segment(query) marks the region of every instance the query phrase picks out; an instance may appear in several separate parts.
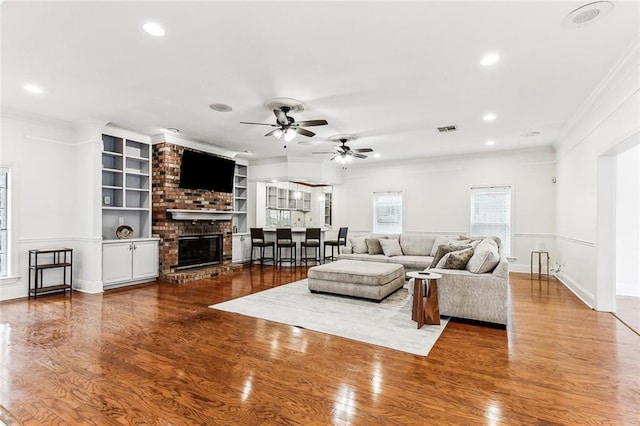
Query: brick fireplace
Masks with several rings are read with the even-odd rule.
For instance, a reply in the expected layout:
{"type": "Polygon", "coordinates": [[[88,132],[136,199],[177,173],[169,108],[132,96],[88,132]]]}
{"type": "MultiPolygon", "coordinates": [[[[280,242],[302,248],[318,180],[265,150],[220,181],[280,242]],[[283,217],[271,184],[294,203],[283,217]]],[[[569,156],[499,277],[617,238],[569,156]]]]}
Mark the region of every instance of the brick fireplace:
{"type": "Polygon", "coordinates": [[[152,232],[160,237],[159,256],[161,280],[180,284],[185,282],[209,278],[239,270],[243,266],[232,264],[232,227],[231,214],[219,214],[233,209],[233,194],[185,189],[178,187],[183,147],[165,142],[154,145],[152,159],[152,232]],[[179,253],[180,241],[187,237],[216,235],[220,237],[220,257],[216,263],[210,261],[208,265],[196,264],[185,267],[179,267],[179,253]]]}

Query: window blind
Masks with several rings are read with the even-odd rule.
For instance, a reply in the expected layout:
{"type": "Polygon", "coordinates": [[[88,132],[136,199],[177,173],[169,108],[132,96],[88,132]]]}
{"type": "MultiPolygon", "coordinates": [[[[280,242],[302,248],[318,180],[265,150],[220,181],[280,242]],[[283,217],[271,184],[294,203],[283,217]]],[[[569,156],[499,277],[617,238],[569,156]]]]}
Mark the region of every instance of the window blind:
{"type": "Polygon", "coordinates": [[[511,188],[507,186],[501,187],[477,187],[471,188],[470,236],[498,236],[502,241],[504,250],[507,255],[511,255],[511,188]]]}
{"type": "Polygon", "coordinates": [[[373,192],[373,233],[398,234],[402,233],[402,213],[403,195],[401,191],[394,191],[390,192],[373,192]]]}

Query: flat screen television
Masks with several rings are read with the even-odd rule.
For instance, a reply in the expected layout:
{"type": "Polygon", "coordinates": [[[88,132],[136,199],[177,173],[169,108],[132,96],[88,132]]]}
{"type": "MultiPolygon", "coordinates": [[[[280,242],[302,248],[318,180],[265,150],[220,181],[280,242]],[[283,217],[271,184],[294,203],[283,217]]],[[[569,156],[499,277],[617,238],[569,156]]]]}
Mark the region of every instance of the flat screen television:
{"type": "Polygon", "coordinates": [[[179,187],[186,189],[193,189],[229,193],[233,192],[234,181],[235,161],[208,154],[185,149],[183,152],[180,172],[179,187]]]}

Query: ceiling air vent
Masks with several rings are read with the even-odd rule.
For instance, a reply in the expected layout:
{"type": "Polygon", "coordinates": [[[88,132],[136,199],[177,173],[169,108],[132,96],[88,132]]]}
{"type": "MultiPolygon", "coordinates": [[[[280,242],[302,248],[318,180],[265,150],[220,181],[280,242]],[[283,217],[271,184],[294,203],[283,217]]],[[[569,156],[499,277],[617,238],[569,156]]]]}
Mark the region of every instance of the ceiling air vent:
{"type": "Polygon", "coordinates": [[[437,128],[439,132],[443,133],[448,132],[457,131],[457,129],[456,125],[448,125],[450,126],[439,127],[437,128]]]}

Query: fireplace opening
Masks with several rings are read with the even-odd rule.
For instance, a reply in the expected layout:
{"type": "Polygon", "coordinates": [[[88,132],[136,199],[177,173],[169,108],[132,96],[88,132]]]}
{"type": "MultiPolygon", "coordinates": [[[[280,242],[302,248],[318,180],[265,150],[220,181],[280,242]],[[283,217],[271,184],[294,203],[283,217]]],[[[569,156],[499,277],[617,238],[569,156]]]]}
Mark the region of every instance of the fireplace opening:
{"type": "Polygon", "coordinates": [[[211,265],[220,264],[222,260],[222,234],[210,234],[206,235],[186,236],[178,238],[178,264],[176,269],[184,269],[193,268],[211,265]]]}

